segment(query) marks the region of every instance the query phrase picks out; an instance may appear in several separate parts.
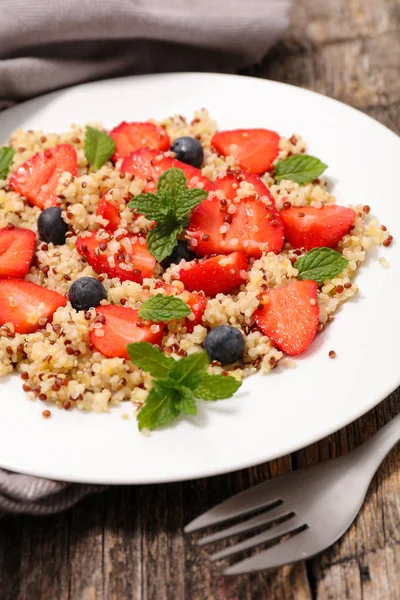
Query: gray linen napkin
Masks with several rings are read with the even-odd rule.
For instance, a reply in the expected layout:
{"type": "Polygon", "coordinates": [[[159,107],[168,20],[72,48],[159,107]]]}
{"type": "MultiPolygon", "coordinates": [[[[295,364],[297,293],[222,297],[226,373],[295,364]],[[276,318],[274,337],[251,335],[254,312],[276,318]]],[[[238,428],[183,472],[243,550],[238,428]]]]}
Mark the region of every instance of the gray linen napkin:
{"type": "MultiPolygon", "coordinates": [[[[238,68],[259,61],[286,27],[290,0],[113,0],[105,3],[93,0],[0,0],[0,108],[48,91],[85,81],[120,75],[159,72],[197,70],[219,71],[238,68]]],[[[41,515],[54,513],[68,508],[87,494],[104,489],[103,487],[56,482],[0,470],[0,511],[41,515]]]]}

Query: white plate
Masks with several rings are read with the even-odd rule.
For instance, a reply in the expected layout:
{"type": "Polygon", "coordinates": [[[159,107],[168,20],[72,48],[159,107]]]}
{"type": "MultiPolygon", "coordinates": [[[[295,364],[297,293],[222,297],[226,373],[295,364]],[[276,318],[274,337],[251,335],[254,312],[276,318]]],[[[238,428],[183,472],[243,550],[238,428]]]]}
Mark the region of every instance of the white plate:
{"type": "MultiPolygon", "coordinates": [[[[102,415],[52,410],[52,417],[46,421],[42,416],[43,403],[27,401],[21,389],[21,381],[13,376],[0,381],[0,467],[55,479],[100,483],[150,483],[182,480],[218,474],[257,464],[283,455],[320,439],[350,422],[378,403],[400,384],[398,345],[400,337],[399,283],[400,245],[394,244],[392,248],[380,252],[362,268],[357,280],[361,290],[358,298],[344,305],[334,322],[298,361],[295,369],[280,369],[268,376],[255,376],[247,380],[235,398],[214,403],[200,404],[196,418],[181,419],[174,425],[145,437],[138,433],[135,417],[123,421],[120,413],[131,412],[128,404],[102,415]],[[376,261],[379,254],[386,256],[392,267],[386,270],[376,261]],[[331,348],[338,354],[334,361],[327,357],[331,348]]],[[[101,121],[110,128],[122,120],[144,120],[180,113],[190,117],[195,109],[207,107],[221,128],[260,127],[275,129],[282,135],[301,134],[308,143],[309,151],[329,165],[328,175],[340,204],[370,204],[373,212],[388,226],[396,239],[399,233],[400,213],[398,170],[400,139],[389,130],[358,111],[333,100],[299,88],[260,79],[210,74],[174,74],[117,79],[79,86],[41,97],[0,114],[0,139],[5,141],[16,127],[63,131],[73,122],[101,121]]]]}

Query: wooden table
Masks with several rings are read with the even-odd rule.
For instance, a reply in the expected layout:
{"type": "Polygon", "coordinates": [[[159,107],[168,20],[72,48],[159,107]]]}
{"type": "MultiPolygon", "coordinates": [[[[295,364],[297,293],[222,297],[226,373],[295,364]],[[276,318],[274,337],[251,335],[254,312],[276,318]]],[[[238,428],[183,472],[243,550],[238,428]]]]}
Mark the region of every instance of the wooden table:
{"type": "MultiPolygon", "coordinates": [[[[282,473],[344,453],[366,439],[400,410],[400,395],[399,391],[355,423],[324,440],[294,454],[255,468],[209,479],[159,486],[113,488],[105,493],[89,497],[67,513],[48,518],[6,517],[0,520],[0,598],[6,600],[115,600],[267,600],[271,599],[394,600],[400,597],[400,450],[393,450],[384,462],[372,484],[364,506],[355,523],[337,544],[316,559],[273,572],[223,579],[218,568],[207,561],[206,554],[195,545],[195,538],[183,536],[183,525],[204,510],[233,493],[282,473]]],[[[263,64],[244,71],[251,75],[279,80],[312,89],[357,107],[400,133],[400,0],[294,0],[290,27],[283,41],[276,45],[263,64]]],[[[375,181],[371,181],[371,194],[379,199],[378,189],[374,191],[375,181]]]]}

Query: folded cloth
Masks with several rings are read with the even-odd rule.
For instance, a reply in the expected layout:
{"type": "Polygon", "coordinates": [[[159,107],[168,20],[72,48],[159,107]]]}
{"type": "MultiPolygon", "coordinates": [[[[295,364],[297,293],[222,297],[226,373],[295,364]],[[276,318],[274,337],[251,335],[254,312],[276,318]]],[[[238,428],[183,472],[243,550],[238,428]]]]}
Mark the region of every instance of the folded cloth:
{"type": "Polygon", "coordinates": [[[104,486],[86,485],[59,482],[15,473],[0,469],[0,511],[4,512],[23,513],[41,515],[53,514],[64,510],[72,506],[82,498],[90,493],[103,491],[104,486]]]}
{"type": "MultiPolygon", "coordinates": [[[[287,23],[290,0],[115,0],[104,2],[89,0],[54,0],[47,2],[36,0],[0,0],[0,108],[42,93],[81,82],[112,76],[156,72],[199,70],[218,71],[239,68],[259,61],[278,38],[287,23]]],[[[87,494],[105,489],[101,486],[61,483],[0,470],[0,511],[41,515],[54,513],[68,508],[87,494]]]]}
{"type": "Polygon", "coordinates": [[[287,23],[290,0],[146,0],[113,0],[109,3],[90,0],[54,0],[47,2],[36,0],[0,0],[0,101],[3,105],[31,97],[51,90],[89,80],[119,75],[169,71],[207,70],[218,71],[245,66],[259,61],[278,38],[287,23]]]}

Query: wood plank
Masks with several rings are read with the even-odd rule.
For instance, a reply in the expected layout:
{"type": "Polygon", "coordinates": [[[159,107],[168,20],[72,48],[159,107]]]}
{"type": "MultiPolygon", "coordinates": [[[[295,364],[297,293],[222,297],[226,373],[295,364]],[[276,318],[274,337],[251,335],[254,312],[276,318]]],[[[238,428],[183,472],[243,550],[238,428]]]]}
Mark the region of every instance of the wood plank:
{"type": "MultiPolygon", "coordinates": [[[[103,559],[104,553],[104,524],[106,513],[106,507],[111,494],[107,492],[102,494],[91,496],[73,508],[70,514],[71,519],[69,544],[64,548],[69,556],[70,577],[69,582],[69,599],[97,600],[105,597],[103,593],[104,589],[103,559]]],[[[35,596],[28,596],[34,600],[35,596]]]]}
{"type": "Polygon", "coordinates": [[[397,30],[374,38],[348,40],[338,43],[304,49],[294,50],[280,42],[266,58],[262,64],[241,72],[251,75],[297,85],[324,94],[361,109],[381,105],[388,106],[400,101],[400,81],[398,75],[400,60],[400,26],[397,30]]]}
{"type": "Polygon", "coordinates": [[[400,17],[400,4],[395,0],[331,0],[327,2],[315,2],[315,0],[301,0],[293,3],[290,25],[285,36],[285,42],[292,47],[323,46],[350,39],[381,36],[398,29],[400,17]]]}

